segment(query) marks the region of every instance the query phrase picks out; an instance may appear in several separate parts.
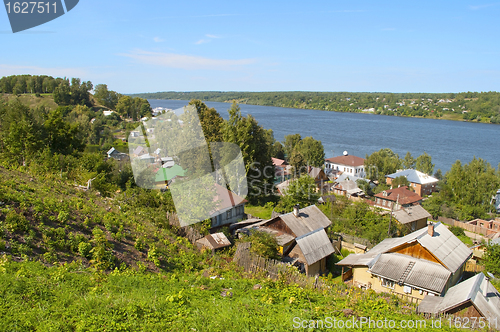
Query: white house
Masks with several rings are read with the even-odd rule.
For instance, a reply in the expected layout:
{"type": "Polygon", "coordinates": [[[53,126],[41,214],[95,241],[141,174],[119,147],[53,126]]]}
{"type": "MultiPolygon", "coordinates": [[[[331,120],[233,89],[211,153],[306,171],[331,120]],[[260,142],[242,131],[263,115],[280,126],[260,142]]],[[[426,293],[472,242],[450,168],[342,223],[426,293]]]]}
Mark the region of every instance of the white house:
{"type": "Polygon", "coordinates": [[[350,155],[345,150],[343,154],[344,155],[325,159],[325,171],[327,174],[334,171],[341,172],[353,175],[360,178],[365,178],[366,175],[364,161],[366,159],[350,155]]]}

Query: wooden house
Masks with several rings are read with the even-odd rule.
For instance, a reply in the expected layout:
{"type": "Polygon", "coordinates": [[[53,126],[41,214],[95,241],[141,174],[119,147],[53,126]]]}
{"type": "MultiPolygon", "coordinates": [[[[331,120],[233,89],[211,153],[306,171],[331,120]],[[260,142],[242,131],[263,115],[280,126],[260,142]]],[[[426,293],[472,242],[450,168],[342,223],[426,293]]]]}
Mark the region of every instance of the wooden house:
{"type": "Polygon", "coordinates": [[[400,238],[389,238],[384,240],[365,254],[351,254],[336,264],[342,267],[342,280],[349,280],[356,286],[366,289],[372,289],[378,292],[388,292],[403,295],[420,300],[429,294],[436,296],[443,296],[447,290],[461,280],[467,262],[472,255],[472,251],[454,235],[450,232],[446,226],[440,223],[434,224],[430,223],[427,228],[421,229],[400,238]]]}
{"type": "Polygon", "coordinates": [[[275,236],[279,246],[280,252],[283,256],[287,256],[295,260],[306,274],[310,276],[326,272],[326,260],[334,251],[333,246],[327,235],[326,230],[332,223],[314,204],[305,208],[300,209],[295,205],[293,212],[275,216],[274,218],[256,223],[250,226],[239,229],[237,232],[242,233],[247,233],[253,230],[258,230],[267,232],[275,236]]]}
{"type": "Polygon", "coordinates": [[[426,296],[417,308],[418,313],[430,314],[435,316],[444,314],[462,318],[463,323],[465,318],[469,318],[468,322],[472,322],[471,318],[484,318],[487,327],[500,330],[500,325],[497,324],[500,317],[500,294],[485,275],[482,272],[450,288],[444,297],[438,297],[426,296]],[[490,326],[487,325],[489,320],[490,326]]]}
{"type": "Polygon", "coordinates": [[[391,213],[394,218],[405,232],[411,231],[412,232],[426,227],[428,223],[428,218],[433,217],[423,207],[419,205],[404,207],[391,213]]]}

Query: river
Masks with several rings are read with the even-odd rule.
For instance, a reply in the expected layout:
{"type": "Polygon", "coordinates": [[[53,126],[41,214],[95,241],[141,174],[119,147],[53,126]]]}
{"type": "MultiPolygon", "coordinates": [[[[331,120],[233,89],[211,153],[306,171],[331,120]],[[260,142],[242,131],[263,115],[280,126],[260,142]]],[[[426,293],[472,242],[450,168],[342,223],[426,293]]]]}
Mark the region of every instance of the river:
{"type": "MultiPolygon", "coordinates": [[[[500,147],[496,145],[500,134],[500,125],[443,120],[401,117],[356,113],[345,113],[337,112],[250,105],[240,104],[242,115],[251,114],[265,129],[272,129],[276,140],[283,141],[285,135],[299,133],[303,138],[309,136],[321,141],[324,147],[326,158],[340,155],[345,151],[352,155],[363,157],[383,148],[390,148],[403,159],[408,150],[414,158],[426,152],[431,156],[436,170],[440,169],[445,173],[457,159],[466,164],[475,157],[484,159],[496,168],[500,162],[500,147]]],[[[187,105],[188,101],[184,100],[165,100],[149,99],[152,108],[161,107],[176,109],[187,105]]],[[[214,107],[224,119],[228,119],[228,110],[232,104],[217,102],[204,102],[210,107],[214,107]]]]}

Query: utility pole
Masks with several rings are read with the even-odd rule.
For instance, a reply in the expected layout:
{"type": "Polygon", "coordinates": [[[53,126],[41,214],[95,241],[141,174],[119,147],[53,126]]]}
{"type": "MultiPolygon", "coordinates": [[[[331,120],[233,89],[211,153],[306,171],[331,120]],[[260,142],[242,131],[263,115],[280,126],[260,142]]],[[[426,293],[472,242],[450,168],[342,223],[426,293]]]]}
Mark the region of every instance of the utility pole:
{"type": "MultiPolygon", "coordinates": [[[[391,206],[390,218],[388,232],[388,236],[391,236],[390,232],[391,228],[392,220],[392,216],[394,205],[393,203],[391,206]]],[[[398,194],[396,202],[397,206],[399,203],[398,204],[399,199],[399,194],[398,194]]]]}

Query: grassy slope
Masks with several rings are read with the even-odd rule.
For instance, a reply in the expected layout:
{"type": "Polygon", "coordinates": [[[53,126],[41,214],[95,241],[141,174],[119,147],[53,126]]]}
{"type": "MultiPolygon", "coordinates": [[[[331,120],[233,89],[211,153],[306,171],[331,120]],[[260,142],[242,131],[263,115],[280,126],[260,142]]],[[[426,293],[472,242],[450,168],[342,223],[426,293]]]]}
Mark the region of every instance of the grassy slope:
{"type": "Polygon", "coordinates": [[[41,178],[24,172],[13,171],[0,167],[0,246],[7,247],[6,251],[19,259],[38,259],[47,264],[58,262],[68,262],[79,258],[87,266],[90,262],[89,257],[84,257],[79,249],[80,243],[94,244],[92,232],[96,227],[103,230],[112,249],[112,261],[118,266],[123,263],[127,265],[157,271],[158,267],[147,257],[153,246],[159,261],[158,266],[168,270],[182,268],[187,264],[196,264],[203,259],[186,239],[176,237],[175,229],[168,226],[165,206],[161,202],[166,199],[158,192],[149,193],[142,190],[130,190],[116,195],[114,199],[98,197],[94,191],[83,192],[73,186],[64,183],[56,177],[41,178]]]}
{"type": "Polygon", "coordinates": [[[9,101],[13,99],[18,98],[22,103],[27,105],[31,108],[39,107],[40,106],[44,106],[49,109],[52,110],[56,109],[58,106],[54,101],[51,94],[42,94],[39,98],[33,94],[23,94],[17,97],[13,95],[7,94],[0,94],[0,96],[9,101]]]}
{"type": "Polygon", "coordinates": [[[106,275],[94,274],[75,263],[48,269],[35,262],[13,263],[0,261],[0,313],[1,329],[17,331],[288,331],[293,330],[294,317],[304,320],[324,320],[328,317],[345,320],[361,317],[369,317],[374,320],[392,319],[398,322],[404,319],[422,320],[422,316],[414,315],[414,308],[387,294],[377,294],[356,289],[348,289],[342,284],[331,283],[331,288],[323,291],[300,288],[294,285],[262,279],[241,278],[233,268],[222,273],[214,279],[210,278],[211,274],[193,273],[171,274],[141,274],[130,271],[116,272],[106,275]],[[261,289],[253,288],[259,282],[261,289]]]}

